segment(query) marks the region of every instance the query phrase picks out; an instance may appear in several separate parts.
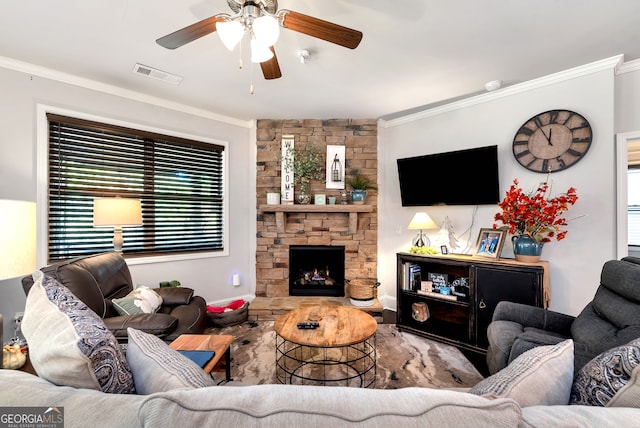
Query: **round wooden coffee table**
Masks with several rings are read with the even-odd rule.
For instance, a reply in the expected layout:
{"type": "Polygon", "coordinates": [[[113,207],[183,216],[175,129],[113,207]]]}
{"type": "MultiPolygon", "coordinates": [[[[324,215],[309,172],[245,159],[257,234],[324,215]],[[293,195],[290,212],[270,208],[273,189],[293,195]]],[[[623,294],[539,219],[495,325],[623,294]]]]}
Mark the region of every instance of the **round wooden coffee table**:
{"type": "Polygon", "coordinates": [[[278,383],[289,384],[307,384],[369,387],[376,382],[376,344],[375,333],[378,325],[374,318],[362,310],[345,306],[303,306],[279,317],[274,324],[276,335],[276,375],[278,383]],[[316,320],[320,325],[315,329],[299,329],[297,323],[316,320]]]}

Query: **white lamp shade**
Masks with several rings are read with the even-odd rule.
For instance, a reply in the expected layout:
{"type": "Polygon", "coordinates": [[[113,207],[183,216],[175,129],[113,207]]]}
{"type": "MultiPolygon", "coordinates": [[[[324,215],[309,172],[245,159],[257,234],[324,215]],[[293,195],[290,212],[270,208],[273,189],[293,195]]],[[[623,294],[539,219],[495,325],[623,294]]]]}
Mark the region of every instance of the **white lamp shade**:
{"type": "Polygon", "coordinates": [[[263,43],[256,39],[251,39],[251,61],[254,63],[261,63],[270,60],[274,56],[272,51],[269,49],[268,45],[263,44],[263,43]]]}
{"type": "Polygon", "coordinates": [[[279,36],[279,25],[277,21],[273,16],[264,15],[254,20],[252,28],[255,38],[268,47],[275,45],[279,36]]]}
{"type": "Polygon", "coordinates": [[[94,209],[93,222],[94,226],[133,226],[142,224],[141,208],[141,204],[140,200],[123,198],[96,198],[94,201],[94,209]]]}
{"type": "Polygon", "coordinates": [[[11,200],[0,200],[0,280],[17,277],[33,272],[36,267],[36,203],[11,200]]]}
{"type": "Polygon", "coordinates": [[[225,46],[228,50],[232,51],[242,38],[244,34],[244,26],[240,22],[236,21],[225,21],[221,22],[216,22],[216,28],[220,38],[225,46]]]}
{"type": "Polygon", "coordinates": [[[415,214],[407,229],[418,230],[434,229],[438,227],[434,221],[430,217],[426,212],[419,212],[415,214]]]}

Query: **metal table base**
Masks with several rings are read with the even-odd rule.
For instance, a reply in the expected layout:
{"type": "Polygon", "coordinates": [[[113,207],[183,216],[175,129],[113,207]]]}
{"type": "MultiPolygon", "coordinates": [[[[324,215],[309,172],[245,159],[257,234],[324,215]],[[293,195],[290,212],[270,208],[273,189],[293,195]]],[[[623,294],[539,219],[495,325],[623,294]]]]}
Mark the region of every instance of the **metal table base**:
{"type": "Polygon", "coordinates": [[[375,334],[361,342],[344,346],[327,347],[303,345],[287,340],[276,333],[276,374],[277,382],[282,384],[348,386],[369,388],[375,384],[377,371],[376,360],[376,338],[375,334]]]}

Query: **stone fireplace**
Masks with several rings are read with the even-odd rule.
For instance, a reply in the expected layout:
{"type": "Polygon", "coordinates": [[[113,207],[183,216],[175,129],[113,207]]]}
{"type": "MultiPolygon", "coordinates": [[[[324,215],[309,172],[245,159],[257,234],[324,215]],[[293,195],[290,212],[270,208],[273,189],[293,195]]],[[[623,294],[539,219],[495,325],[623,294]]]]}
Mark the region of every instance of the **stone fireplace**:
{"type": "Polygon", "coordinates": [[[345,295],[344,267],[344,246],[320,246],[294,245],[289,247],[289,296],[330,296],[341,297],[345,295]]]}
{"type": "MultiPolygon", "coordinates": [[[[375,119],[336,119],[332,120],[257,120],[257,191],[256,284],[256,297],[286,297],[290,295],[291,271],[300,269],[291,266],[290,248],[301,246],[343,248],[344,265],[341,290],[344,296],[344,284],[347,280],[352,284],[373,284],[377,282],[377,191],[370,191],[366,204],[371,209],[354,212],[349,212],[353,205],[336,206],[294,205],[286,212],[279,212],[266,204],[266,193],[280,189],[281,165],[281,141],[283,135],[294,135],[295,151],[306,149],[307,145],[312,144],[322,153],[326,153],[326,145],[345,145],[345,176],[353,176],[357,170],[377,182],[377,123],[375,119]]],[[[341,190],[326,189],[324,182],[314,181],[311,185],[311,194],[322,193],[340,199],[341,190]]],[[[325,267],[320,265],[302,268],[311,269],[321,270],[325,267]]],[[[335,269],[330,267],[329,272],[332,278],[336,274],[335,269]]]]}

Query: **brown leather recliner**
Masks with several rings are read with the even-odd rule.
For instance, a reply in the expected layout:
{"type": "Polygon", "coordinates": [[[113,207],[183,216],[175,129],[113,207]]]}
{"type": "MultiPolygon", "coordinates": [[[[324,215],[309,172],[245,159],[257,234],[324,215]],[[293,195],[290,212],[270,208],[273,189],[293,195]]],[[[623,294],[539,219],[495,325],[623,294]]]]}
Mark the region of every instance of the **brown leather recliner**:
{"type": "MultiPolygon", "coordinates": [[[[163,303],[156,313],[128,315],[120,316],[113,307],[112,300],[126,296],[134,289],[131,275],[125,260],[120,253],[111,252],[68,260],[45,267],[40,270],[47,275],[56,279],[104,320],[105,324],[114,335],[119,342],[127,342],[127,328],[131,327],[160,337],[166,341],[171,341],[183,334],[201,334],[207,326],[206,303],[202,297],[193,295],[194,291],[186,287],[153,288],[163,298],[163,303]]],[[[27,295],[33,283],[32,275],[22,278],[23,289],[27,295]]]]}

